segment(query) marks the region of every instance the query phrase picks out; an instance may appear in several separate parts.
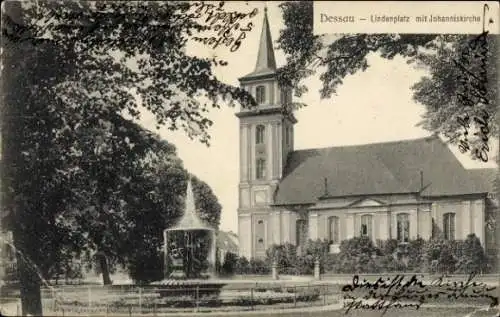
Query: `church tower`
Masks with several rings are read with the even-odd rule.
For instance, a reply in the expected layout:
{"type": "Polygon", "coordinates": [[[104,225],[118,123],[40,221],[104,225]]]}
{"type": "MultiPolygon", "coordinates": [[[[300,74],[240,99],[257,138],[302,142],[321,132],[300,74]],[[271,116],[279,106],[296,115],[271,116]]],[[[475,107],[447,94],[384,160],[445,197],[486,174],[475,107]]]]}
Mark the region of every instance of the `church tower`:
{"type": "Polygon", "coordinates": [[[257,257],[264,257],[266,249],[272,245],[287,242],[291,242],[288,224],[283,226],[284,219],[279,211],[275,210],[272,206],[274,193],[281,177],[288,153],[293,152],[293,130],[296,120],[290,111],[285,111],[292,102],[292,93],[291,89],[279,86],[276,77],[277,68],[266,8],[265,10],[256,63],[254,71],[240,78],[240,86],[252,95],[258,105],[249,109],[243,109],[235,115],[239,118],[240,152],[240,170],[238,218],[240,255],[248,258],[257,257]]]}

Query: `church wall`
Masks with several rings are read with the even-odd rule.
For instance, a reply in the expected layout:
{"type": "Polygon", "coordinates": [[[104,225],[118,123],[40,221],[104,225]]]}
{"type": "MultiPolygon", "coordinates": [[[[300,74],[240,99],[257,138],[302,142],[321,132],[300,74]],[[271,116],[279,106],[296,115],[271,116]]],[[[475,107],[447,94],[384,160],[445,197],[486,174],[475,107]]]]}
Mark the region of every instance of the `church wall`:
{"type": "Polygon", "coordinates": [[[267,249],[272,242],[270,244],[270,240],[269,229],[270,221],[268,213],[263,213],[259,212],[252,215],[252,231],[254,231],[252,245],[253,243],[253,251],[254,249],[253,256],[256,257],[261,257],[259,258],[265,257],[265,253],[267,249]]]}
{"type": "Polygon", "coordinates": [[[423,239],[427,240],[431,238],[432,232],[432,219],[430,209],[429,211],[423,210],[419,210],[418,213],[418,235],[423,239]]]}
{"type": "Polygon", "coordinates": [[[251,230],[252,229],[251,214],[240,214],[238,221],[238,230],[239,248],[239,252],[240,256],[244,256],[248,259],[252,257],[252,238],[253,234],[251,230]]]}
{"type": "MultiPolygon", "coordinates": [[[[278,179],[281,177],[279,159],[279,145],[278,141],[275,141],[275,145],[272,149],[272,163],[273,167],[272,176],[274,179],[278,179]]],[[[272,130],[271,132],[274,139],[274,140],[278,140],[279,128],[276,124],[272,126],[272,130]]]]}
{"type": "Polygon", "coordinates": [[[271,211],[269,217],[269,221],[268,234],[270,237],[268,244],[268,247],[274,244],[278,245],[281,244],[281,233],[282,229],[281,224],[281,213],[278,209],[277,211],[271,211]]]}
{"type": "Polygon", "coordinates": [[[251,93],[254,96],[256,96],[256,87],[259,86],[263,85],[265,88],[265,100],[264,104],[271,104],[275,103],[275,99],[280,98],[276,94],[275,81],[271,79],[271,80],[267,79],[269,80],[255,81],[251,83],[246,83],[245,86],[248,90],[247,91],[251,93]]]}
{"type": "MultiPolygon", "coordinates": [[[[289,227],[289,242],[294,245],[296,244],[296,238],[297,240],[296,233],[296,223],[298,218],[296,212],[290,211],[288,215],[289,219],[288,227],[289,227]]],[[[284,211],[287,212],[289,211],[284,211]]]]}
{"type": "Polygon", "coordinates": [[[474,232],[479,238],[484,247],[485,237],[485,201],[483,200],[475,200],[473,203],[473,217],[472,217],[474,232]]]}
{"type": "Polygon", "coordinates": [[[309,214],[309,225],[308,234],[309,232],[308,238],[314,240],[320,238],[318,230],[319,228],[319,221],[320,219],[317,212],[314,212],[309,214]]]}
{"type": "Polygon", "coordinates": [[[354,214],[346,214],[345,217],[345,232],[346,234],[344,235],[345,239],[350,239],[355,237],[355,229],[356,223],[355,219],[354,214]]]}
{"type": "Polygon", "coordinates": [[[248,149],[247,140],[249,132],[249,126],[247,125],[240,125],[240,141],[239,139],[240,145],[240,180],[243,181],[247,181],[248,179],[248,167],[247,169],[248,163],[248,149]]]}
{"type": "MultiPolygon", "coordinates": [[[[372,214],[372,236],[374,240],[397,239],[397,216],[401,213],[408,213],[410,224],[410,239],[415,239],[419,236],[424,239],[429,239],[432,235],[432,218],[442,234],[443,226],[443,218],[445,214],[450,212],[455,213],[455,239],[465,239],[469,233],[475,233],[484,245],[485,239],[485,218],[486,208],[484,199],[472,200],[448,199],[438,199],[431,204],[412,204],[385,206],[338,208],[345,202],[343,198],[320,202],[309,211],[309,239],[327,239],[329,234],[328,217],[333,216],[339,216],[339,232],[341,240],[348,239],[359,235],[361,226],[361,215],[372,214]],[[327,206],[332,206],[330,210],[327,206]]],[[[397,197],[391,197],[391,202],[398,203],[397,197]]]]}
{"type": "Polygon", "coordinates": [[[443,232],[443,218],[446,213],[455,213],[455,239],[460,240],[466,238],[468,234],[473,233],[480,239],[481,243],[484,243],[485,215],[485,203],[484,199],[474,200],[470,200],[462,199],[464,200],[452,199],[448,200],[444,199],[437,199],[432,205],[432,218],[434,218],[435,224],[440,234],[443,232]]]}
{"type": "Polygon", "coordinates": [[[388,210],[377,214],[377,236],[376,238],[381,240],[385,240],[389,239],[390,235],[390,218],[388,210]]]}
{"type": "Polygon", "coordinates": [[[284,210],[280,212],[281,232],[281,243],[292,243],[292,245],[295,240],[291,237],[292,232],[294,231],[292,225],[294,226],[295,222],[295,218],[294,220],[292,216],[293,216],[291,211],[284,210]]]}

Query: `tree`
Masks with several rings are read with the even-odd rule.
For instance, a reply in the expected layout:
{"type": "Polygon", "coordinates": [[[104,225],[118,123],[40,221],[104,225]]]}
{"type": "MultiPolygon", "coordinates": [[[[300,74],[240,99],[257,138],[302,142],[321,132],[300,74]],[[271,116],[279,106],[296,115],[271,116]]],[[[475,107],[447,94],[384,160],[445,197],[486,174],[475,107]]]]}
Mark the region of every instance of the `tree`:
{"type": "Polygon", "coordinates": [[[254,104],[253,99],[243,90],[222,83],[212,73],[212,67],[225,62],[213,59],[204,59],[186,55],[184,49],[187,40],[207,28],[211,21],[203,25],[198,22],[190,4],[185,2],[143,3],[80,2],[72,1],[40,1],[35,4],[16,2],[5,3],[2,17],[3,81],[4,103],[2,128],[3,142],[3,188],[7,225],[13,232],[18,255],[21,288],[22,314],[41,315],[40,284],[44,279],[42,266],[59,261],[62,245],[71,245],[76,250],[98,248],[106,255],[111,254],[120,246],[113,245],[111,235],[123,235],[122,222],[112,223],[112,218],[121,218],[122,202],[117,192],[127,184],[128,175],[143,150],[153,146],[150,138],[139,138],[137,143],[126,144],[136,132],[123,117],[124,113],[138,118],[137,95],[155,116],[159,125],[165,125],[173,130],[181,128],[190,136],[209,144],[207,128],[213,123],[204,116],[209,109],[220,107],[221,98],[247,105],[254,104]],[[139,149],[130,157],[122,155],[126,147],[139,149]],[[108,141],[115,136],[114,142],[106,146],[96,140],[108,141]],[[101,229],[111,224],[110,233],[101,229]],[[113,182],[108,189],[104,180],[113,182]],[[129,67],[131,60],[135,61],[136,67],[129,67]],[[115,167],[110,161],[123,163],[115,167]],[[199,102],[200,96],[206,99],[206,103],[199,102]],[[96,161],[85,160],[91,157],[96,161]]]}
{"type": "Polygon", "coordinates": [[[491,143],[491,136],[497,136],[499,117],[495,100],[498,92],[498,77],[496,63],[496,56],[498,49],[497,36],[486,33],[475,35],[407,34],[354,34],[340,35],[334,40],[329,42],[321,36],[313,34],[313,2],[298,1],[280,4],[285,25],[277,42],[286,55],[286,64],[279,72],[280,84],[294,87],[296,96],[300,97],[307,89],[302,83],[305,78],[318,73],[323,85],[320,91],[321,98],[329,98],[335,93],[338,86],[342,84],[345,77],[368,68],[367,55],[374,52],[386,59],[392,59],[397,55],[405,57],[410,64],[428,69],[430,74],[412,87],[415,100],[425,106],[426,112],[420,125],[427,130],[445,135],[451,143],[457,145],[462,152],[470,152],[474,158],[486,161],[491,143]]]}

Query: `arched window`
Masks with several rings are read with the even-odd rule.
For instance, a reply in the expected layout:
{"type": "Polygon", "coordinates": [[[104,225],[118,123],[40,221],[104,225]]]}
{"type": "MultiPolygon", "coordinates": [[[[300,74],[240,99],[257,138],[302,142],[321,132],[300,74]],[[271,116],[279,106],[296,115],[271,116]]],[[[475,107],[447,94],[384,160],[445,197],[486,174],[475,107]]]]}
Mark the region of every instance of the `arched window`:
{"type": "Polygon", "coordinates": [[[265,174],[266,168],[265,159],[261,158],[258,158],[256,161],[256,179],[260,180],[265,178],[265,174]]]}
{"type": "Polygon", "coordinates": [[[265,135],[265,127],[262,125],[258,125],[256,128],[256,136],[255,140],[256,144],[262,144],[264,143],[265,135]]]}
{"type": "Polygon", "coordinates": [[[447,240],[454,240],[455,238],[455,214],[453,213],[447,213],[443,215],[443,224],[444,238],[447,240]]]}
{"type": "Polygon", "coordinates": [[[291,130],[289,126],[288,125],[285,129],[285,144],[288,146],[290,143],[290,133],[291,135],[290,130],[291,130]]]}
{"type": "Polygon", "coordinates": [[[256,87],[256,101],[259,105],[260,104],[264,103],[266,99],[265,92],[265,86],[261,85],[256,87]]]}
{"type": "Polygon", "coordinates": [[[296,246],[301,246],[304,242],[304,231],[306,223],[305,220],[300,219],[296,221],[296,246]]]}
{"type": "Polygon", "coordinates": [[[339,218],[335,216],[333,216],[328,218],[329,230],[329,239],[330,243],[334,244],[338,244],[340,239],[339,234],[339,218]]]}
{"type": "Polygon", "coordinates": [[[370,215],[365,215],[361,216],[361,226],[360,235],[362,236],[366,236],[370,238],[372,237],[372,216],[370,215]]]}
{"type": "Polygon", "coordinates": [[[409,219],[409,215],[405,213],[403,213],[397,215],[397,240],[400,242],[408,242],[409,240],[409,230],[410,226],[409,219]]]}

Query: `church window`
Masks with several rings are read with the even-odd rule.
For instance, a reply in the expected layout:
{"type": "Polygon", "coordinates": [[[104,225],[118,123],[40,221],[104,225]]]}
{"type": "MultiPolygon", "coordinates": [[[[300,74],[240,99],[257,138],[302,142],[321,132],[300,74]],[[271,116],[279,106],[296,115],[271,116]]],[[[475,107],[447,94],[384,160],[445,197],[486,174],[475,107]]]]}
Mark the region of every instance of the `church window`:
{"type": "Polygon", "coordinates": [[[410,228],[409,221],[409,215],[405,213],[403,213],[397,215],[397,240],[400,242],[408,242],[409,240],[409,226],[410,228]]]}
{"type": "Polygon", "coordinates": [[[287,104],[291,103],[292,97],[292,91],[289,89],[282,89],[280,93],[280,97],[281,103],[286,105],[287,104]]]}
{"type": "Polygon", "coordinates": [[[262,125],[258,125],[256,128],[256,144],[262,144],[264,143],[265,135],[265,127],[262,125]]]}
{"type": "Polygon", "coordinates": [[[329,217],[328,221],[329,225],[329,239],[331,244],[338,244],[339,242],[339,218],[335,216],[331,216],[333,217],[329,217]]]}
{"type": "Polygon", "coordinates": [[[445,240],[454,240],[455,238],[455,214],[453,213],[447,213],[443,215],[443,226],[444,236],[445,240]]]}
{"type": "Polygon", "coordinates": [[[285,144],[288,146],[290,143],[290,127],[287,126],[285,130],[285,144]]]}
{"type": "Polygon", "coordinates": [[[263,220],[259,220],[257,221],[256,230],[256,236],[257,248],[261,249],[264,248],[264,241],[265,229],[265,225],[263,220]]]}
{"type": "Polygon", "coordinates": [[[260,158],[256,160],[256,179],[264,179],[265,177],[266,166],[265,161],[263,158],[260,158]]]}
{"type": "Polygon", "coordinates": [[[260,104],[264,103],[266,99],[265,92],[265,86],[261,85],[256,87],[256,101],[259,105],[260,104]]]}
{"type": "Polygon", "coordinates": [[[372,236],[372,216],[370,215],[365,215],[361,216],[361,228],[360,232],[361,236],[366,236],[371,238],[372,236]]]}

